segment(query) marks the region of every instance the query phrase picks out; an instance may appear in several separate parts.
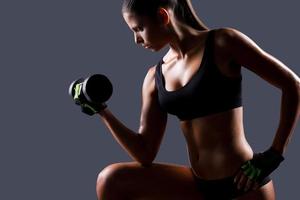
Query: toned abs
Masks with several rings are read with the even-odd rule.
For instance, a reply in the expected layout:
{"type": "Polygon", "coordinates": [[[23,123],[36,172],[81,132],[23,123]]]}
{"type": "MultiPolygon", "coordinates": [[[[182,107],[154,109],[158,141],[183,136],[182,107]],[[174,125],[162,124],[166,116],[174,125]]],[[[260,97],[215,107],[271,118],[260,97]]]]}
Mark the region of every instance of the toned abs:
{"type": "Polygon", "coordinates": [[[208,116],[186,121],[181,121],[180,125],[183,133],[186,139],[190,162],[194,173],[201,178],[210,180],[222,178],[234,175],[242,163],[252,158],[253,152],[246,140],[243,127],[243,107],[239,107],[234,109],[220,113],[215,114],[208,116]]]}

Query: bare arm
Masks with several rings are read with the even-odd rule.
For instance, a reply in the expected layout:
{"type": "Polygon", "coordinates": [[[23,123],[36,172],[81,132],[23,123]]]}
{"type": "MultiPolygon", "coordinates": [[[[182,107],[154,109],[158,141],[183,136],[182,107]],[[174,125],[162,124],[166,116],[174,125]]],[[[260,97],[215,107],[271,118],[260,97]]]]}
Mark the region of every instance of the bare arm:
{"type": "Polygon", "coordinates": [[[128,153],[133,159],[139,162],[144,165],[148,165],[152,163],[159,149],[165,130],[167,119],[167,113],[160,110],[158,102],[157,92],[155,86],[155,81],[154,77],[155,67],[149,68],[149,70],[144,80],[142,91],[142,105],[140,121],[140,126],[138,132],[133,131],[128,128],[120,121],[107,109],[106,109],[99,113],[102,120],[117,141],[128,153]]]}
{"type": "Polygon", "coordinates": [[[300,113],[300,81],[299,77],[280,61],[264,51],[259,47],[248,37],[242,33],[234,29],[226,28],[221,30],[219,35],[225,42],[231,57],[232,61],[250,70],[272,85],[280,89],[282,93],[281,103],[280,122],[271,146],[282,154],[285,152],[288,143],[299,119],[300,113]]]}

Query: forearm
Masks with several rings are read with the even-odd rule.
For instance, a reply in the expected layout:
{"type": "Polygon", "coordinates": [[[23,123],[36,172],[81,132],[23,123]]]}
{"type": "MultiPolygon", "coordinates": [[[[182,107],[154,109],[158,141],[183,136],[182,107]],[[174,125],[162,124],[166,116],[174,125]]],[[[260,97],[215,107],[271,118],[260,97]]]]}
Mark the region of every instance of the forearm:
{"type": "Polygon", "coordinates": [[[288,89],[282,90],[281,106],[280,115],[280,119],[278,128],[274,139],[272,145],[273,148],[283,154],[285,151],[290,139],[298,121],[300,114],[300,94],[299,83],[294,85],[288,89]]]}
{"type": "Polygon", "coordinates": [[[147,151],[145,147],[142,135],[133,131],[128,128],[113,115],[109,110],[110,109],[105,109],[99,113],[103,122],[112,134],[113,136],[116,140],[131,157],[135,160],[143,164],[148,162],[148,158],[147,151]]]}

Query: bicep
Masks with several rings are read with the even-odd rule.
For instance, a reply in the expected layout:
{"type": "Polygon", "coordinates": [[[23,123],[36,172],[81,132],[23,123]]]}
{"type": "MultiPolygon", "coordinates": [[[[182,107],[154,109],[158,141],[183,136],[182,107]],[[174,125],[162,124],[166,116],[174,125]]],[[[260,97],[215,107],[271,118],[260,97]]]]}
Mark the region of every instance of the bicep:
{"type": "Polygon", "coordinates": [[[159,105],[158,100],[157,92],[155,86],[154,71],[154,67],[148,70],[148,72],[145,78],[142,89],[142,106],[141,110],[140,123],[139,132],[142,136],[148,149],[152,151],[153,154],[156,154],[158,150],[165,131],[167,120],[167,113],[161,110],[159,105]]]}
{"type": "Polygon", "coordinates": [[[244,67],[253,72],[269,83],[278,88],[288,88],[293,84],[299,82],[299,77],[290,69],[283,63],[279,60],[262,49],[252,40],[244,34],[234,29],[226,29],[224,34],[227,42],[232,61],[244,67]]]}

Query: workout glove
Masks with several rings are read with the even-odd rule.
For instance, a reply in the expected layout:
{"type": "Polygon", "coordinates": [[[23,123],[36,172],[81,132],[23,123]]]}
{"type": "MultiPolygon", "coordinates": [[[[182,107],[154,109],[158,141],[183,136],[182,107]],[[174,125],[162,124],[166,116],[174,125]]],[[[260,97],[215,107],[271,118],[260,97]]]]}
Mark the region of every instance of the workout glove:
{"type": "Polygon", "coordinates": [[[74,89],[75,91],[74,100],[76,104],[81,106],[81,111],[86,114],[91,115],[93,115],[100,112],[102,110],[106,108],[108,106],[104,103],[101,103],[97,104],[90,102],[86,99],[82,91],[82,83],[77,83],[74,89]]]}
{"type": "Polygon", "coordinates": [[[262,153],[254,154],[254,157],[250,160],[244,163],[241,167],[242,170],[246,176],[250,179],[254,181],[260,182],[261,181],[275,170],[280,164],[284,159],[284,157],[278,152],[272,148],[271,148],[266,151],[262,153]]]}

